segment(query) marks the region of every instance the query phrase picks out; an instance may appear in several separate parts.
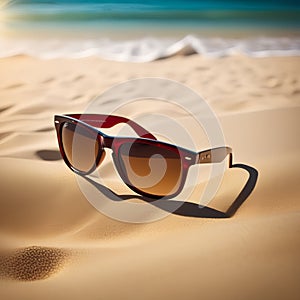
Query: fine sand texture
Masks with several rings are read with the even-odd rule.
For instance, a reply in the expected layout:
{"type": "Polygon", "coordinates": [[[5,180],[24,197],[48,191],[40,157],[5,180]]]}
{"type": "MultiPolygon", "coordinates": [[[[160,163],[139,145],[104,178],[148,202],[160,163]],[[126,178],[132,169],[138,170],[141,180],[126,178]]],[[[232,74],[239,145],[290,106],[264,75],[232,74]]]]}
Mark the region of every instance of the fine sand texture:
{"type": "MultiPolygon", "coordinates": [[[[0,60],[0,285],[0,299],[212,299],[298,299],[300,274],[299,260],[300,238],[300,172],[299,168],[300,132],[300,61],[300,57],[254,58],[239,56],[219,58],[208,58],[192,55],[187,57],[180,56],[143,64],[113,62],[92,58],[72,60],[42,60],[21,56],[0,60]],[[161,77],[175,80],[186,85],[202,95],[219,117],[226,142],[234,150],[234,168],[226,170],[214,199],[207,205],[212,209],[198,208],[197,201],[198,191],[185,198],[179,196],[174,200],[186,203],[157,222],[136,224],[118,221],[99,212],[83,195],[76,177],[63,162],[59,153],[53,121],[54,114],[83,112],[95,97],[115,84],[140,77],[161,77]],[[234,213],[229,219],[224,213],[229,209],[234,213]]],[[[103,166],[105,186],[117,194],[135,194],[124,186],[112,166],[111,157],[107,155],[103,166]]],[[[167,210],[170,201],[158,207],[156,213],[167,210]]],[[[206,183],[200,180],[196,187],[200,193],[206,183]]],[[[109,105],[118,105],[118,97],[110,100],[109,105]]],[[[99,202],[105,198],[102,188],[99,192],[99,202]]],[[[165,107],[157,105],[154,110],[164,111],[165,107]]]]}

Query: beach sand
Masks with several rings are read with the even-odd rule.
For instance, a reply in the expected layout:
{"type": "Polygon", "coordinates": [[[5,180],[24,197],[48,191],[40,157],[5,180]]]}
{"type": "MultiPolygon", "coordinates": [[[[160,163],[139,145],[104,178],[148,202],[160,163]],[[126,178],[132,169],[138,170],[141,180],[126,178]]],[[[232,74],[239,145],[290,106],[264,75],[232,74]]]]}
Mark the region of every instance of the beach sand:
{"type": "MultiPolygon", "coordinates": [[[[300,234],[300,173],[299,169],[300,131],[299,123],[300,111],[300,57],[251,58],[237,55],[223,58],[204,58],[198,55],[179,56],[144,64],[125,63],[105,61],[97,58],[41,60],[24,56],[0,59],[0,192],[0,264],[0,299],[241,299],[298,299],[300,272],[299,264],[300,234]],[[231,218],[191,217],[173,214],[156,222],[141,224],[119,222],[100,213],[87,201],[79,188],[75,176],[60,159],[53,122],[53,114],[82,112],[93,98],[113,85],[129,79],[151,76],[173,79],[199,92],[216,112],[222,125],[226,141],[234,150],[234,162],[250,166],[258,171],[255,189],[231,218]]],[[[211,205],[216,209],[224,211],[238,196],[249,176],[247,170],[237,167],[226,171],[219,190],[211,205]]],[[[118,190],[118,182],[110,188],[118,190]]]]}

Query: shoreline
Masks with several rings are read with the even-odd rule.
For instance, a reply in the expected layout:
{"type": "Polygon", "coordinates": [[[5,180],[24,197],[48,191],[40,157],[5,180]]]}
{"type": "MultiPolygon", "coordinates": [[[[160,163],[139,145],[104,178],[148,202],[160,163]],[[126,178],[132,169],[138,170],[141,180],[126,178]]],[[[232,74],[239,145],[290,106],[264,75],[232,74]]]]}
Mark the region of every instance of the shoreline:
{"type": "Polygon", "coordinates": [[[0,57],[2,58],[20,55],[26,55],[42,59],[65,58],[75,58],[98,57],[112,61],[124,61],[141,63],[153,61],[179,55],[188,55],[195,54],[206,57],[225,57],[229,56],[242,55],[250,57],[281,57],[300,56],[300,36],[282,37],[265,37],[261,36],[245,38],[206,37],[189,34],[181,38],[151,37],[152,36],[140,38],[115,40],[110,38],[102,38],[78,37],[74,39],[69,35],[67,39],[62,36],[51,38],[48,36],[27,38],[7,37],[0,38],[0,42],[4,45],[0,51],[0,57]]]}

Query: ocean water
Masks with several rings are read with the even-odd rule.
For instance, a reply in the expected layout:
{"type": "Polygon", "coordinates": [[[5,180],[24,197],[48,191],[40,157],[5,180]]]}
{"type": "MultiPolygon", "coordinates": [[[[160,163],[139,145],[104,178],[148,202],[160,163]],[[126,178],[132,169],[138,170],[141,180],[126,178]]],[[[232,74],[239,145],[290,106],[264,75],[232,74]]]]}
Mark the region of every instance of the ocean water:
{"type": "Polygon", "coordinates": [[[58,27],[70,28],[74,26],[77,28],[114,27],[124,26],[128,28],[150,26],[163,29],[163,28],[184,27],[198,28],[214,26],[215,27],[221,26],[234,27],[239,26],[261,28],[267,27],[280,28],[300,28],[300,0],[246,0],[242,1],[232,0],[219,0],[215,1],[207,0],[118,0],[111,1],[101,0],[88,0],[84,1],[76,0],[6,0],[7,4],[7,15],[11,18],[10,26],[17,28],[20,26],[31,28],[38,27],[58,27]]]}
{"type": "Polygon", "coordinates": [[[286,55],[300,55],[300,0],[247,0],[243,1],[231,0],[204,1],[190,0],[117,0],[113,1],[89,0],[84,1],[74,0],[0,0],[0,57],[22,54],[37,56],[43,58],[66,57],[82,57],[94,55],[109,59],[141,62],[148,61],[181,53],[185,54],[196,53],[203,55],[214,56],[232,55],[238,53],[255,56],[286,55]]]}

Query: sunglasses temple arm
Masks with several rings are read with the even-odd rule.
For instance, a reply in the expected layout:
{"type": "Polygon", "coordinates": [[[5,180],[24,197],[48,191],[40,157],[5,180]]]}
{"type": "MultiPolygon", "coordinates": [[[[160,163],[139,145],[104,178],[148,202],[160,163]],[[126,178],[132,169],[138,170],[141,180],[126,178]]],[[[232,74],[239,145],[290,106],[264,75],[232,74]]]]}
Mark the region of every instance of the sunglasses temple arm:
{"type": "Polygon", "coordinates": [[[71,117],[72,117],[88,124],[95,127],[100,128],[110,128],[118,124],[123,123],[124,123],[130,126],[139,136],[143,138],[147,138],[155,140],[158,140],[156,139],[157,138],[144,128],[135,122],[131,120],[124,117],[116,116],[112,115],[90,114],[72,114],[70,115],[65,115],[71,117]]]}
{"type": "Polygon", "coordinates": [[[195,162],[199,164],[212,163],[218,163],[222,162],[229,154],[229,168],[231,168],[233,164],[233,156],[232,149],[229,147],[217,147],[219,148],[215,148],[207,150],[202,151],[198,153],[197,154],[197,162],[195,162]]]}

